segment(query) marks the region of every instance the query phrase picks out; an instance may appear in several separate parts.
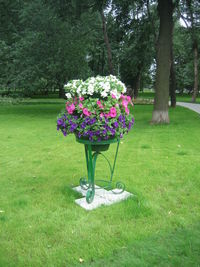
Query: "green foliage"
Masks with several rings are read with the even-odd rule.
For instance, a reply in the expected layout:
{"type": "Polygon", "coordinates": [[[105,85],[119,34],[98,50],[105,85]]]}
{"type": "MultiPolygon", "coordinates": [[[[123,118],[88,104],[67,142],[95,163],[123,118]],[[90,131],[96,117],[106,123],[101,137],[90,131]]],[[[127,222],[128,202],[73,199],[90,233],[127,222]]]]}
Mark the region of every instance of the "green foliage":
{"type": "MultiPolygon", "coordinates": [[[[1,14],[0,23],[1,38],[0,43],[0,89],[6,90],[8,96],[16,89],[20,89],[27,96],[60,90],[60,97],[63,93],[63,84],[72,79],[84,79],[92,75],[108,75],[109,71],[107,51],[103,34],[101,12],[104,12],[108,37],[111,48],[112,59],[114,74],[118,76],[128,85],[135,89],[154,86],[155,58],[155,46],[158,29],[157,2],[140,0],[136,1],[102,0],[103,1],[89,0],[82,1],[78,0],[63,1],[59,0],[10,1],[1,0],[0,9],[1,14]]],[[[189,1],[180,1],[180,6],[177,0],[174,19],[178,20],[183,16],[188,26],[188,30],[176,22],[174,37],[175,61],[177,76],[178,90],[191,89],[193,82],[193,71],[192,50],[194,38],[198,43],[200,38],[199,25],[199,1],[192,1],[189,9],[188,6],[189,1]]]]}

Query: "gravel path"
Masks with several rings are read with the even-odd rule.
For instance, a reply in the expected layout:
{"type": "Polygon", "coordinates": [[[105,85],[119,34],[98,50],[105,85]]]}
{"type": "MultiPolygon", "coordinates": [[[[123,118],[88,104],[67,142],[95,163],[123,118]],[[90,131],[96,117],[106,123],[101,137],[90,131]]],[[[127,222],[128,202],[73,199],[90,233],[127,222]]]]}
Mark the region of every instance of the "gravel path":
{"type": "Polygon", "coordinates": [[[195,111],[195,112],[200,114],[200,104],[189,103],[183,102],[177,102],[177,104],[176,102],[177,106],[181,106],[192,110],[195,111]]]}

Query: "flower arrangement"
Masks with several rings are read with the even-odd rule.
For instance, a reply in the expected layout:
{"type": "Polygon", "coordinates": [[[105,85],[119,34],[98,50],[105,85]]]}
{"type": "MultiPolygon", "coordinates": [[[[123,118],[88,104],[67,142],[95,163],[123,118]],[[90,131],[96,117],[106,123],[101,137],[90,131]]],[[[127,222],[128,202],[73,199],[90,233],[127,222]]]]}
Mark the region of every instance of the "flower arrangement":
{"type": "Polygon", "coordinates": [[[73,80],[67,83],[64,87],[67,91],[66,95],[67,99],[66,106],[66,110],[57,118],[57,130],[61,130],[64,136],[73,133],[79,138],[87,139],[91,141],[95,141],[99,142],[103,140],[107,140],[113,138],[122,138],[124,134],[129,132],[134,123],[134,119],[129,110],[129,105],[133,105],[132,101],[130,96],[125,96],[126,88],[124,84],[114,76],[110,75],[105,77],[98,76],[89,78],[85,81],[79,80],[73,80]]]}

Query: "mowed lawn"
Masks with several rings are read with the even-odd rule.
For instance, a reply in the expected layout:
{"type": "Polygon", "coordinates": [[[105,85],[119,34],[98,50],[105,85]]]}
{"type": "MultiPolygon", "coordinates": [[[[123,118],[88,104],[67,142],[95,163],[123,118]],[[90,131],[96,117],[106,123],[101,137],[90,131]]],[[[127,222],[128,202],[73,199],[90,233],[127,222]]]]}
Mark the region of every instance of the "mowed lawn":
{"type": "MultiPolygon", "coordinates": [[[[46,266],[50,267],[65,266],[142,266],[200,266],[200,116],[192,111],[179,107],[170,110],[171,125],[153,126],[149,124],[152,112],[152,106],[136,105],[133,110],[136,122],[133,131],[122,140],[120,145],[114,181],[122,180],[126,185],[126,189],[135,196],[123,202],[88,212],[77,206],[73,201],[81,196],[72,190],[73,186],[78,185],[80,177],[86,175],[86,170],[83,146],[75,142],[74,136],[63,137],[61,133],[56,131],[56,117],[65,104],[39,104],[35,103],[28,105],[5,105],[0,107],[0,267],[46,266]]],[[[97,162],[97,178],[106,179],[108,174],[107,167],[102,159],[97,162]]],[[[106,154],[112,159],[115,151],[115,143],[106,154]]]]}

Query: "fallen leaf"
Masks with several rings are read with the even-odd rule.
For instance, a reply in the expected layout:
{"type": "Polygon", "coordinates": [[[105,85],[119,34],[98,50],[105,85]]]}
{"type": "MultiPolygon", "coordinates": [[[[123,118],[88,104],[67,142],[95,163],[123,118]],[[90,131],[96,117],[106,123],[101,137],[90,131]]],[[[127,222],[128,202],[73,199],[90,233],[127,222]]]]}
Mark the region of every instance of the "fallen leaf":
{"type": "Polygon", "coordinates": [[[79,262],[82,263],[85,261],[81,258],[79,258],[79,262]]]}

